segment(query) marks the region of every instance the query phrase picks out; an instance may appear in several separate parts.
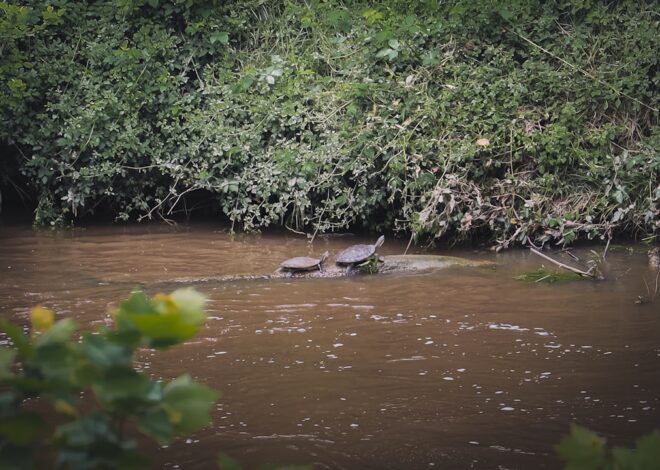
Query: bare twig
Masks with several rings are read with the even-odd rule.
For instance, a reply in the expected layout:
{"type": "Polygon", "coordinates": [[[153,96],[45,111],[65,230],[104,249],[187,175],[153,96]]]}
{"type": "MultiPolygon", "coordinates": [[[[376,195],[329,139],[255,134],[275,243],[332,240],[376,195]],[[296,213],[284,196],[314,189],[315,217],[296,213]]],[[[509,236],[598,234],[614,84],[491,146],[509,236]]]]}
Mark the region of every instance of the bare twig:
{"type": "Polygon", "coordinates": [[[303,235],[306,236],[309,235],[305,232],[300,231],[288,226],[288,225],[284,224],[285,228],[290,231],[299,235],[303,235]]]}
{"type": "Polygon", "coordinates": [[[404,255],[406,255],[413,241],[414,233],[412,233],[410,239],[406,248],[404,252],[404,255]]]}
{"type": "Polygon", "coordinates": [[[193,185],[185,190],[185,191],[181,192],[176,199],[173,204],[172,203],[170,209],[167,214],[167,215],[171,215],[174,209],[177,205],[180,199],[186,194],[192,191],[199,189],[198,185],[193,185]]]}
{"type": "Polygon", "coordinates": [[[580,262],[580,259],[574,254],[569,250],[571,249],[569,249],[562,250],[562,251],[567,254],[574,260],[578,262],[580,262]]]}
{"type": "Polygon", "coordinates": [[[538,250],[541,249],[535,244],[534,243],[528,235],[527,237],[527,241],[530,246],[538,250]]]}
{"type": "Polygon", "coordinates": [[[611,232],[608,231],[608,240],[604,251],[602,256],[603,262],[606,258],[606,257],[611,240],[611,232]]]}
{"type": "Polygon", "coordinates": [[[530,247],[530,251],[535,254],[549,261],[562,268],[573,272],[581,276],[590,278],[594,279],[597,277],[593,273],[584,271],[567,265],[560,262],[546,255],[535,249],[530,247]]]}

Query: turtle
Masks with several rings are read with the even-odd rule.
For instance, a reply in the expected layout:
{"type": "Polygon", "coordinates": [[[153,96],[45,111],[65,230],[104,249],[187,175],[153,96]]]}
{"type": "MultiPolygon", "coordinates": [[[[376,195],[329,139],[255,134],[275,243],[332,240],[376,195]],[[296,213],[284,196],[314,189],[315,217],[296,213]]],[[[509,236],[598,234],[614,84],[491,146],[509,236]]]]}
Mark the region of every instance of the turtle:
{"type": "Polygon", "coordinates": [[[323,273],[323,264],[330,254],[327,250],[326,252],[322,254],[320,258],[307,257],[307,256],[288,259],[281,263],[279,270],[286,272],[291,276],[293,273],[306,271],[319,270],[323,273]]]}
{"type": "Polygon", "coordinates": [[[385,236],[380,236],[374,245],[361,244],[350,246],[337,255],[335,261],[338,266],[347,266],[349,273],[353,267],[371,259],[376,254],[376,250],[384,243],[385,236]]]}

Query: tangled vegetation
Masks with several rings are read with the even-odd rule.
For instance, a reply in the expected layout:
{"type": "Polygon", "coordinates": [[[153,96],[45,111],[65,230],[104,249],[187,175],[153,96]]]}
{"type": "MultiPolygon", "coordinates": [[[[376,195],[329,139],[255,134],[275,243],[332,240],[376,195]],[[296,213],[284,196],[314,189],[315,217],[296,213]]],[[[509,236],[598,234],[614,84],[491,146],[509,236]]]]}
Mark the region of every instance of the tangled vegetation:
{"type": "Polygon", "coordinates": [[[6,320],[0,320],[0,331],[11,340],[12,348],[0,347],[0,469],[64,468],[73,469],[117,468],[130,469],[147,468],[149,460],[137,449],[136,430],[162,444],[169,443],[175,436],[196,431],[210,422],[209,411],[219,394],[207,386],[193,382],[189,375],[183,375],[169,382],[156,381],[134,366],[134,356],[139,348],[165,349],[181,343],[195,335],[206,318],[203,308],[205,298],[191,289],[181,289],[169,295],[160,294],[149,300],[140,292],[134,292],[115,312],[115,327],[75,337],[76,324],[69,318],[54,322],[54,312],[38,306],[30,313],[31,335],[25,335],[19,327],[6,320]]]}
{"type": "Polygon", "coordinates": [[[108,211],[120,220],[173,217],[201,206],[228,217],[236,228],[251,230],[277,225],[311,233],[357,228],[409,232],[419,239],[482,239],[502,248],[529,240],[567,244],[579,238],[607,238],[613,235],[657,236],[660,226],[658,95],[659,8],[657,2],[622,1],[606,3],[595,0],[511,1],[488,0],[344,2],[337,0],[220,1],[216,0],[32,0],[25,6],[0,2],[0,141],[8,151],[0,181],[4,193],[15,191],[23,177],[36,197],[35,223],[55,226],[97,211],[108,211]]]}

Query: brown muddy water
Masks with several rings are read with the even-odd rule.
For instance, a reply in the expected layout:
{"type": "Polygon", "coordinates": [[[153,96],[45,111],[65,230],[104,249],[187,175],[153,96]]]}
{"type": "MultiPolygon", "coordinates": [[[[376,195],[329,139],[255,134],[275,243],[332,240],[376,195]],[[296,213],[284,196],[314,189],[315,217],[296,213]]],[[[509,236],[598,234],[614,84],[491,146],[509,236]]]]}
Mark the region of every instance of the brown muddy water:
{"type": "MultiPolygon", "coordinates": [[[[494,261],[495,268],[452,268],[441,271],[329,279],[287,279],[223,282],[212,278],[225,275],[271,273],[285,257],[338,250],[366,239],[355,237],[318,238],[310,249],[305,239],[290,235],[241,235],[232,239],[224,229],[206,225],[183,227],[96,227],[60,233],[36,232],[25,226],[0,226],[0,315],[24,322],[30,307],[40,303],[91,328],[109,321],[108,311],[138,285],[151,294],[192,285],[209,296],[209,320],[196,339],[167,353],[142,352],[139,364],[156,377],[170,379],[185,373],[223,392],[209,428],[162,449],[151,448],[155,468],[212,469],[221,450],[251,469],[263,463],[312,464],[316,469],[559,468],[553,448],[573,421],[591,428],[618,444],[631,445],[637,437],[660,426],[660,297],[654,304],[636,305],[634,301],[655,278],[643,253],[611,252],[605,267],[607,280],[548,285],[530,284],[512,279],[517,274],[540,267],[542,260],[520,249],[504,253],[440,251],[434,252],[494,261]]],[[[380,253],[401,254],[407,243],[389,238],[380,253]]],[[[579,249],[576,255],[587,258],[590,249],[579,249]]]]}

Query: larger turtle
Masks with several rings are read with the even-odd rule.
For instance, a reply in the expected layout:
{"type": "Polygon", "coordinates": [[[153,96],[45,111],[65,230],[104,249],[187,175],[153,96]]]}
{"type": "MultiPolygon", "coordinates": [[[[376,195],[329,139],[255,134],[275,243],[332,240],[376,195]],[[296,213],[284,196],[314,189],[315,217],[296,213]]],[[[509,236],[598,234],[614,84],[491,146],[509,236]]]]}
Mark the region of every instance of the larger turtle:
{"type": "Polygon", "coordinates": [[[336,264],[340,266],[347,266],[349,272],[356,266],[364,262],[375,258],[376,250],[382,246],[385,238],[384,236],[380,236],[374,245],[361,244],[350,246],[337,255],[335,259],[336,264]]]}
{"type": "Polygon", "coordinates": [[[286,272],[291,275],[296,272],[300,272],[316,270],[323,272],[323,264],[330,254],[326,251],[320,258],[308,257],[295,257],[282,262],[279,269],[284,272],[286,272]]]}

